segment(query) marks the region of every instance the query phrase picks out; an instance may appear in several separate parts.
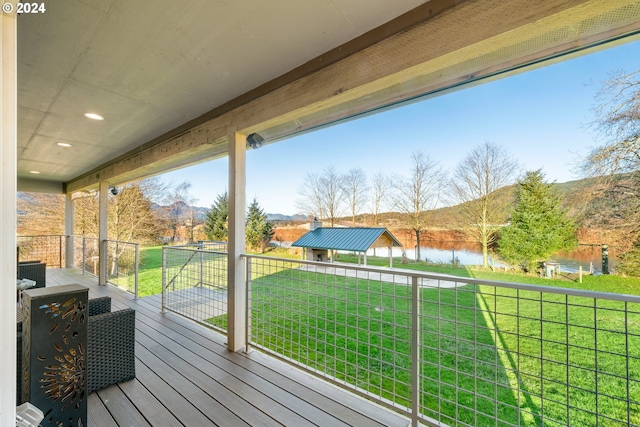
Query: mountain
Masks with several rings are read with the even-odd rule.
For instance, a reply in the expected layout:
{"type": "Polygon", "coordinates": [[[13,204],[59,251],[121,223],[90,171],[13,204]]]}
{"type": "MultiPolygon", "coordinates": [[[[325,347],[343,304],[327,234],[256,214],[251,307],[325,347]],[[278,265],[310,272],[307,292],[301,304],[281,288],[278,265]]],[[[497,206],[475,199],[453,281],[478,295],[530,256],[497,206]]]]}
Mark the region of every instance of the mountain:
{"type": "Polygon", "coordinates": [[[185,215],[185,216],[189,214],[189,209],[193,209],[195,218],[197,222],[203,222],[206,218],[207,213],[208,209],[204,207],[190,206],[183,202],[178,202],[173,205],[164,206],[156,204],[151,205],[153,209],[159,212],[161,216],[166,217],[173,215],[172,213],[177,211],[178,215],[185,215]]]}
{"type": "Polygon", "coordinates": [[[302,215],[298,214],[294,215],[287,215],[275,213],[266,213],[267,221],[282,222],[288,221],[295,222],[305,222],[311,219],[306,215],[302,215]]]}

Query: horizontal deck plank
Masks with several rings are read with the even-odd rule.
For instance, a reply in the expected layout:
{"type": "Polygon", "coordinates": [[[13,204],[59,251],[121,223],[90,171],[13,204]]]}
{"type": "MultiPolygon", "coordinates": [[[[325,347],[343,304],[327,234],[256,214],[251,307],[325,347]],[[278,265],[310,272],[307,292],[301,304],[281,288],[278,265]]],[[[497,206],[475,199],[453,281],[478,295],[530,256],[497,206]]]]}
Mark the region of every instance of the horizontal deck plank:
{"type": "Polygon", "coordinates": [[[180,423],[174,416],[153,394],[150,390],[149,390],[137,379],[121,383],[119,387],[125,394],[136,406],[145,419],[153,425],[160,425],[164,423],[171,425],[180,425],[180,423]]]}
{"type": "MultiPolygon", "coordinates": [[[[114,421],[120,426],[130,425],[131,426],[150,426],[149,422],[144,417],[137,408],[117,385],[112,385],[97,392],[104,405],[112,416],[114,421]]],[[[92,411],[91,407],[88,411],[92,411]]]]}
{"type": "Polygon", "coordinates": [[[117,427],[117,424],[108,411],[99,397],[97,393],[91,393],[88,397],[88,407],[92,409],[88,413],[88,425],[92,426],[117,427]]]}

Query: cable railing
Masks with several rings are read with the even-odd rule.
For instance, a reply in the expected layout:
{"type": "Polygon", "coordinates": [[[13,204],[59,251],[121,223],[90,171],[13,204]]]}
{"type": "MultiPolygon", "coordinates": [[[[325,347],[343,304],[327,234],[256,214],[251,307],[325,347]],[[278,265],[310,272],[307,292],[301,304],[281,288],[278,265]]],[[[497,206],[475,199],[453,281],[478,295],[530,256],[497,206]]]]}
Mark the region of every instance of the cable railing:
{"type": "Polygon", "coordinates": [[[60,268],[65,265],[65,236],[61,235],[37,235],[35,236],[17,236],[18,256],[18,261],[38,261],[46,264],[50,268],[60,268]]]}
{"type": "Polygon", "coordinates": [[[99,240],[97,237],[79,236],[70,236],[72,241],[74,258],[73,266],[79,268],[83,273],[87,273],[92,275],[98,277],[99,273],[99,240]]]}
{"type": "MultiPolygon", "coordinates": [[[[414,425],[568,426],[585,425],[639,426],[640,419],[640,297],[531,285],[496,282],[391,269],[371,268],[244,255],[247,263],[249,294],[249,344],[410,417],[414,425]]],[[[220,317],[209,322],[223,322],[220,317]]]]}
{"type": "Polygon", "coordinates": [[[111,240],[106,240],[104,243],[106,247],[107,260],[106,269],[106,280],[110,283],[133,294],[136,299],[138,295],[139,252],[139,243],[111,240]]]}
{"type": "Polygon", "coordinates": [[[227,298],[228,283],[227,276],[227,252],[198,249],[198,245],[178,246],[163,247],[162,252],[163,267],[162,288],[162,309],[175,312],[193,320],[214,328],[222,332],[226,332],[227,298]]]}
{"type": "MultiPolygon", "coordinates": [[[[99,239],[95,237],[81,236],[49,235],[42,235],[38,236],[17,236],[18,252],[18,259],[22,261],[38,261],[46,263],[48,268],[62,268],[67,265],[66,254],[67,244],[72,246],[72,261],[70,265],[78,268],[85,274],[89,274],[98,277],[100,265],[99,258],[99,239]]],[[[137,299],[138,289],[139,243],[110,240],[105,240],[104,247],[107,254],[106,276],[107,282],[134,294],[137,299]]]]}

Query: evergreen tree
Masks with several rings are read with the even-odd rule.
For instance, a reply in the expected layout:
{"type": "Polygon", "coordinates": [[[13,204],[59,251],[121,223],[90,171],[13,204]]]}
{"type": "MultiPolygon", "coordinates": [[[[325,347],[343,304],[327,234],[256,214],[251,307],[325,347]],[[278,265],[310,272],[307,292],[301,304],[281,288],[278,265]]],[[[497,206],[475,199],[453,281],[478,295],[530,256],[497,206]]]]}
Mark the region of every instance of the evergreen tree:
{"type": "Polygon", "coordinates": [[[259,249],[262,253],[274,235],[273,223],[268,221],[264,212],[260,207],[256,199],[254,198],[248,209],[246,227],[246,242],[248,247],[259,249]]]}
{"type": "Polygon", "coordinates": [[[555,190],[554,185],[544,182],[544,174],[539,170],[526,172],[525,177],[518,181],[516,189],[516,204],[512,211],[510,225],[503,228],[500,234],[499,252],[502,257],[513,264],[520,265],[526,272],[536,268],[538,263],[547,260],[550,255],[561,250],[571,250],[577,245],[576,232],[576,227],[574,223],[560,206],[560,197],[555,190]]]}
{"type": "Polygon", "coordinates": [[[216,200],[209,211],[207,213],[204,227],[205,233],[208,239],[218,241],[228,241],[228,194],[226,191],[225,193],[218,195],[216,200]]]}

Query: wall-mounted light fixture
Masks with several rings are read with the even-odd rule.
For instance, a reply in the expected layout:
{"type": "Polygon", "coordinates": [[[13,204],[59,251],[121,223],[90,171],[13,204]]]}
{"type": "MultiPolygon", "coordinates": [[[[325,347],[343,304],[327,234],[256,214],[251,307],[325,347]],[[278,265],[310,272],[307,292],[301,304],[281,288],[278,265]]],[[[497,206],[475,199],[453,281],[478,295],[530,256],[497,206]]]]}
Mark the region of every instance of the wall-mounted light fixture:
{"type": "Polygon", "coordinates": [[[116,196],[119,192],[118,188],[114,186],[113,186],[109,188],[110,191],[113,196],[116,196]]]}
{"type": "Polygon", "coordinates": [[[253,133],[249,135],[248,135],[246,139],[247,141],[247,148],[256,149],[262,146],[264,142],[264,138],[257,133],[253,133]]]}

